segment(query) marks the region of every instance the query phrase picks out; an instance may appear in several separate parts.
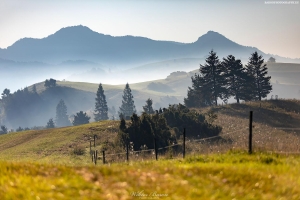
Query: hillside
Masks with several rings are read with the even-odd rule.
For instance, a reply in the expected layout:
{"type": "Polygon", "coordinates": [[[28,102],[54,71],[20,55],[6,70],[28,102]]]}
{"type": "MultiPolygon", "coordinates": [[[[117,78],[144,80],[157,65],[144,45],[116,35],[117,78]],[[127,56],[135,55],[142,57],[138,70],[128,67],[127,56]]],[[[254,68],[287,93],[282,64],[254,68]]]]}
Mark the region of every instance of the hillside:
{"type": "MultiPolygon", "coordinates": [[[[271,101],[253,102],[245,104],[234,104],[202,109],[199,112],[206,113],[206,117],[209,121],[208,113],[212,111],[218,116],[214,123],[223,127],[220,137],[224,139],[216,143],[211,141],[202,141],[200,147],[198,142],[192,142],[187,143],[187,148],[188,154],[226,152],[234,149],[247,150],[248,138],[249,110],[254,111],[254,126],[253,130],[254,144],[254,151],[291,152],[296,152],[300,153],[300,135],[299,137],[300,129],[299,123],[300,119],[300,101],[294,100],[275,100],[271,101]]],[[[97,143],[97,149],[101,149],[101,145],[106,145],[108,154],[123,151],[119,148],[115,148],[113,141],[117,134],[119,123],[118,121],[104,121],[91,123],[86,125],[42,130],[35,130],[5,134],[0,136],[0,160],[21,161],[32,161],[58,163],[64,163],[69,165],[80,164],[85,165],[91,162],[88,155],[89,147],[89,138],[96,134],[98,136],[97,143]],[[76,147],[85,149],[86,156],[77,156],[72,153],[76,147]]],[[[119,159],[111,157],[108,162],[112,159],[119,159]]],[[[187,138],[189,136],[187,129],[187,138]]],[[[125,160],[123,156],[121,160],[125,160]]]]}
{"type": "Polygon", "coordinates": [[[117,153],[125,153],[122,149],[115,147],[113,141],[117,134],[119,121],[104,121],[73,127],[68,127],[34,131],[27,131],[0,135],[0,181],[2,185],[0,192],[0,199],[14,199],[18,198],[27,199],[46,198],[63,199],[67,198],[78,199],[135,199],[142,195],[165,194],[161,199],[208,199],[212,198],[223,199],[228,199],[228,196],[240,199],[274,199],[280,197],[284,199],[299,199],[299,167],[300,159],[298,155],[300,151],[299,123],[300,117],[300,101],[294,100],[272,100],[274,101],[251,102],[244,104],[234,104],[202,109],[199,111],[207,114],[213,112],[218,116],[214,123],[221,125],[223,129],[220,139],[194,140],[187,139],[187,158],[183,160],[180,152],[177,156],[171,149],[163,154],[159,153],[159,160],[155,162],[153,154],[146,155],[134,153],[130,155],[129,164],[125,162],[126,158],[122,155],[110,155],[117,153]],[[249,110],[254,110],[253,143],[253,155],[247,155],[248,131],[248,118],[249,110]],[[96,147],[100,154],[97,166],[92,163],[89,153],[90,139],[97,134],[96,147]],[[106,147],[106,165],[102,164],[100,150],[106,147]]]}
{"type": "MultiPolygon", "coordinates": [[[[49,119],[55,117],[55,108],[60,99],[64,100],[68,108],[68,114],[71,116],[81,110],[87,112],[91,117],[93,122],[93,113],[96,93],[99,83],[75,82],[63,80],[64,81],[57,81],[58,86],[57,90],[45,90],[44,86],[44,82],[36,83],[36,87],[40,96],[43,100],[44,104],[43,109],[35,108],[35,112],[34,116],[25,120],[21,119],[17,122],[11,123],[4,121],[4,114],[2,111],[1,123],[11,128],[23,127],[44,126],[49,119]]],[[[191,77],[194,73],[198,73],[198,69],[189,72],[179,71],[170,73],[162,79],[145,81],[137,83],[131,83],[130,86],[132,90],[137,111],[141,112],[142,108],[145,104],[146,99],[151,98],[153,102],[154,109],[166,107],[170,104],[182,103],[187,94],[187,88],[192,85],[191,77]]],[[[271,82],[273,86],[273,91],[268,95],[267,99],[273,98],[290,99],[295,98],[300,100],[300,82],[298,78],[300,75],[300,64],[284,63],[267,63],[268,73],[271,77],[271,82]]],[[[148,77],[151,77],[151,73],[163,74],[163,70],[177,66],[183,67],[185,63],[190,63],[192,67],[200,60],[188,59],[172,60],[156,63],[152,65],[148,65],[143,67],[134,74],[129,71],[123,71],[124,76],[131,74],[131,76],[139,76],[142,80],[148,72],[148,77]]],[[[107,84],[103,84],[109,109],[109,116],[117,117],[123,93],[124,84],[111,85],[107,84]]],[[[118,76],[111,76],[117,79],[121,79],[121,72],[118,76]]],[[[232,97],[229,102],[234,104],[235,100],[232,97]]],[[[104,81],[100,76],[99,81],[104,81]]],[[[30,91],[33,86],[29,86],[30,91]]],[[[218,104],[222,104],[221,99],[218,104]]]]}

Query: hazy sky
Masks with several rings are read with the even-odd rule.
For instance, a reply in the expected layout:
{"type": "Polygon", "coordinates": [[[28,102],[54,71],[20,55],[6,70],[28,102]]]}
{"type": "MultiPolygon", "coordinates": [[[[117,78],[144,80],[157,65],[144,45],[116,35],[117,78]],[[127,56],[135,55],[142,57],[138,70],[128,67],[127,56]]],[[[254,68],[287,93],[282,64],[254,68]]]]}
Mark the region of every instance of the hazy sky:
{"type": "Polygon", "coordinates": [[[218,32],[230,39],[240,44],[248,46],[254,46],[265,52],[293,58],[300,58],[300,0],[293,4],[286,5],[278,4],[267,4],[262,0],[234,0],[228,1],[224,0],[220,1],[208,0],[203,1],[199,0],[128,0],[18,0],[0,0],[0,48],[5,48],[11,45],[19,39],[25,37],[42,38],[54,33],[63,27],[78,25],[83,25],[88,27],[97,32],[117,36],[127,35],[142,36],[157,40],[168,40],[188,43],[196,41],[200,36],[211,30],[218,32]]]}

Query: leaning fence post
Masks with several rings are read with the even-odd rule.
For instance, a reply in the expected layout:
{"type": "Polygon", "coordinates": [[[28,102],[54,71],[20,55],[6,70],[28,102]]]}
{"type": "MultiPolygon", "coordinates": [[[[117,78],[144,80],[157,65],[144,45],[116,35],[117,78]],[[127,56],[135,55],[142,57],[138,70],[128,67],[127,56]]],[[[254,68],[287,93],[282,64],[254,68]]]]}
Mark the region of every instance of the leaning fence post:
{"type": "Polygon", "coordinates": [[[95,148],[96,136],[96,135],[94,135],[94,146],[95,148]]]}
{"type": "Polygon", "coordinates": [[[105,163],[105,151],[103,149],[102,153],[103,159],[102,157],[103,163],[104,165],[105,163]]]}
{"type": "Polygon", "coordinates": [[[186,132],[184,127],[183,136],[183,158],[185,158],[185,146],[186,132]]]}
{"type": "Polygon", "coordinates": [[[249,120],[249,154],[252,154],[252,129],[253,115],[253,111],[250,111],[249,120]]]}

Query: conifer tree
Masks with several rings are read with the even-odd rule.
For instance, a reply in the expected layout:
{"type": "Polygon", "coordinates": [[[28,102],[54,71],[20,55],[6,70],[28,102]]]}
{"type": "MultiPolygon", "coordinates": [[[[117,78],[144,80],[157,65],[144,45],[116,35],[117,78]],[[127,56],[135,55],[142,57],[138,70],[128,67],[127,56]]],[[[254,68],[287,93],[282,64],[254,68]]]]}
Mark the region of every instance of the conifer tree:
{"type": "Polygon", "coordinates": [[[95,117],[95,121],[106,120],[108,119],[108,109],[106,100],[106,96],[105,96],[103,88],[101,83],[100,83],[98,88],[96,96],[95,111],[94,115],[95,117]]]}
{"type": "Polygon", "coordinates": [[[187,98],[184,98],[184,102],[187,107],[203,107],[210,106],[212,105],[214,100],[213,99],[212,93],[210,92],[209,88],[205,87],[205,83],[203,78],[198,74],[195,74],[195,75],[191,77],[192,81],[192,87],[188,87],[188,91],[187,98]]]}
{"type": "Polygon", "coordinates": [[[237,59],[237,61],[233,55],[230,55],[226,57],[228,58],[223,58],[222,66],[223,64],[225,74],[224,75],[227,81],[226,80],[227,88],[226,86],[228,98],[229,97],[233,95],[237,102],[238,103],[242,100],[247,100],[250,98],[249,95],[249,90],[251,90],[251,84],[248,83],[252,80],[249,76],[248,76],[246,71],[241,62],[241,60],[237,59]]]}
{"type": "Polygon", "coordinates": [[[55,127],[54,122],[52,118],[51,117],[47,123],[46,128],[54,128],[55,127]]]}
{"type": "Polygon", "coordinates": [[[86,115],[88,114],[84,113],[83,112],[83,111],[78,112],[80,113],[76,113],[76,116],[75,114],[74,119],[72,123],[74,126],[79,125],[85,124],[89,123],[90,117],[86,115]]]}
{"type": "Polygon", "coordinates": [[[120,117],[122,114],[125,119],[129,117],[133,114],[136,113],[136,109],[134,103],[133,96],[131,92],[131,90],[128,83],[127,83],[123,92],[123,94],[122,98],[123,98],[121,107],[118,109],[120,109],[119,113],[120,117]]]}
{"type": "Polygon", "coordinates": [[[186,105],[190,107],[194,105],[201,105],[205,106],[214,104],[217,105],[217,99],[220,98],[223,100],[227,100],[228,96],[226,88],[226,80],[224,74],[224,69],[220,62],[216,54],[213,50],[209,52],[209,56],[205,59],[206,63],[204,65],[200,65],[200,70],[199,68],[200,75],[195,74],[192,78],[193,83],[192,88],[189,88],[188,93],[188,97],[184,100],[186,105]]]}
{"type": "Polygon", "coordinates": [[[153,102],[152,99],[148,98],[146,101],[146,105],[144,106],[143,107],[144,112],[148,114],[154,114],[154,111],[152,106],[153,102]]]}
{"type": "Polygon", "coordinates": [[[264,60],[261,55],[260,55],[255,51],[251,56],[249,59],[247,66],[246,64],[246,69],[248,74],[252,79],[250,80],[253,86],[251,91],[249,91],[251,95],[252,99],[261,101],[261,99],[266,97],[272,90],[272,86],[270,83],[271,76],[267,76],[267,68],[265,63],[264,65],[264,60]]]}
{"type": "Polygon", "coordinates": [[[70,124],[70,122],[68,118],[67,111],[67,107],[62,99],[61,99],[56,108],[56,126],[61,127],[65,126],[69,126],[70,124]]]}

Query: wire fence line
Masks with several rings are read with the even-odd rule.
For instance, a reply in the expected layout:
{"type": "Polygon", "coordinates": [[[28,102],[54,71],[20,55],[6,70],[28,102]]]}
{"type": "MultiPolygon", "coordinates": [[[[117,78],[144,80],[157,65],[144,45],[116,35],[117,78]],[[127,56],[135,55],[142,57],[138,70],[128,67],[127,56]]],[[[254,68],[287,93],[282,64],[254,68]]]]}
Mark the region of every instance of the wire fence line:
{"type": "MultiPolygon", "coordinates": [[[[149,149],[144,149],[136,151],[132,150],[132,149],[128,151],[124,152],[116,153],[105,154],[105,151],[102,151],[102,160],[105,161],[105,159],[110,158],[112,158],[118,156],[118,157],[126,155],[128,160],[129,155],[133,155],[137,156],[140,154],[152,152],[153,156],[154,154],[158,154],[157,151],[165,150],[167,149],[174,150],[175,147],[179,147],[181,146],[183,148],[190,143],[191,143],[210,140],[216,138],[221,138],[237,132],[240,132],[247,129],[245,128],[243,128],[241,129],[228,132],[227,132],[221,135],[214,136],[198,139],[190,139],[184,142],[180,142],[175,144],[174,143],[170,145],[164,147],[149,149]]],[[[96,150],[96,148],[90,152],[92,156],[92,161],[95,163],[98,158],[97,154],[98,150],[96,150]]],[[[178,154],[183,155],[185,154],[185,148],[182,153],[181,152],[178,154]]]]}
{"type": "MultiPolygon", "coordinates": [[[[185,157],[186,148],[191,153],[200,153],[205,151],[209,153],[220,152],[225,152],[232,149],[245,150],[247,149],[251,155],[253,146],[256,152],[263,151],[268,153],[283,154],[300,154],[300,135],[294,134],[289,135],[290,131],[296,131],[295,134],[300,128],[298,127],[274,127],[262,124],[258,126],[257,125],[253,126],[252,116],[253,112],[250,110],[249,124],[246,128],[243,124],[242,128],[237,128],[229,127],[230,130],[223,131],[220,135],[197,139],[191,138],[187,138],[184,129],[183,138],[180,142],[163,147],[157,148],[156,143],[154,138],[154,148],[149,150],[146,146],[142,146],[140,151],[134,151],[132,146],[125,152],[105,154],[103,150],[102,159],[105,165],[105,158],[110,158],[112,162],[118,159],[125,159],[122,156],[126,155],[126,161],[128,161],[130,156],[135,156],[130,158],[131,159],[149,158],[153,159],[154,154],[157,161],[158,150],[160,156],[167,156],[167,154],[185,157]],[[278,130],[276,136],[272,135],[274,130],[278,130]],[[280,131],[286,131],[287,134],[283,135],[280,131]],[[290,148],[286,148],[292,143],[294,145],[290,148]],[[252,132],[253,128],[255,130],[253,135],[252,132]],[[212,140],[217,138],[221,140],[212,140]],[[284,145],[282,141],[284,141],[284,145]],[[238,130],[231,130],[236,129],[238,130]]],[[[96,152],[96,157],[91,159],[95,161],[97,158],[97,150],[92,150],[91,155],[96,152]]]]}

